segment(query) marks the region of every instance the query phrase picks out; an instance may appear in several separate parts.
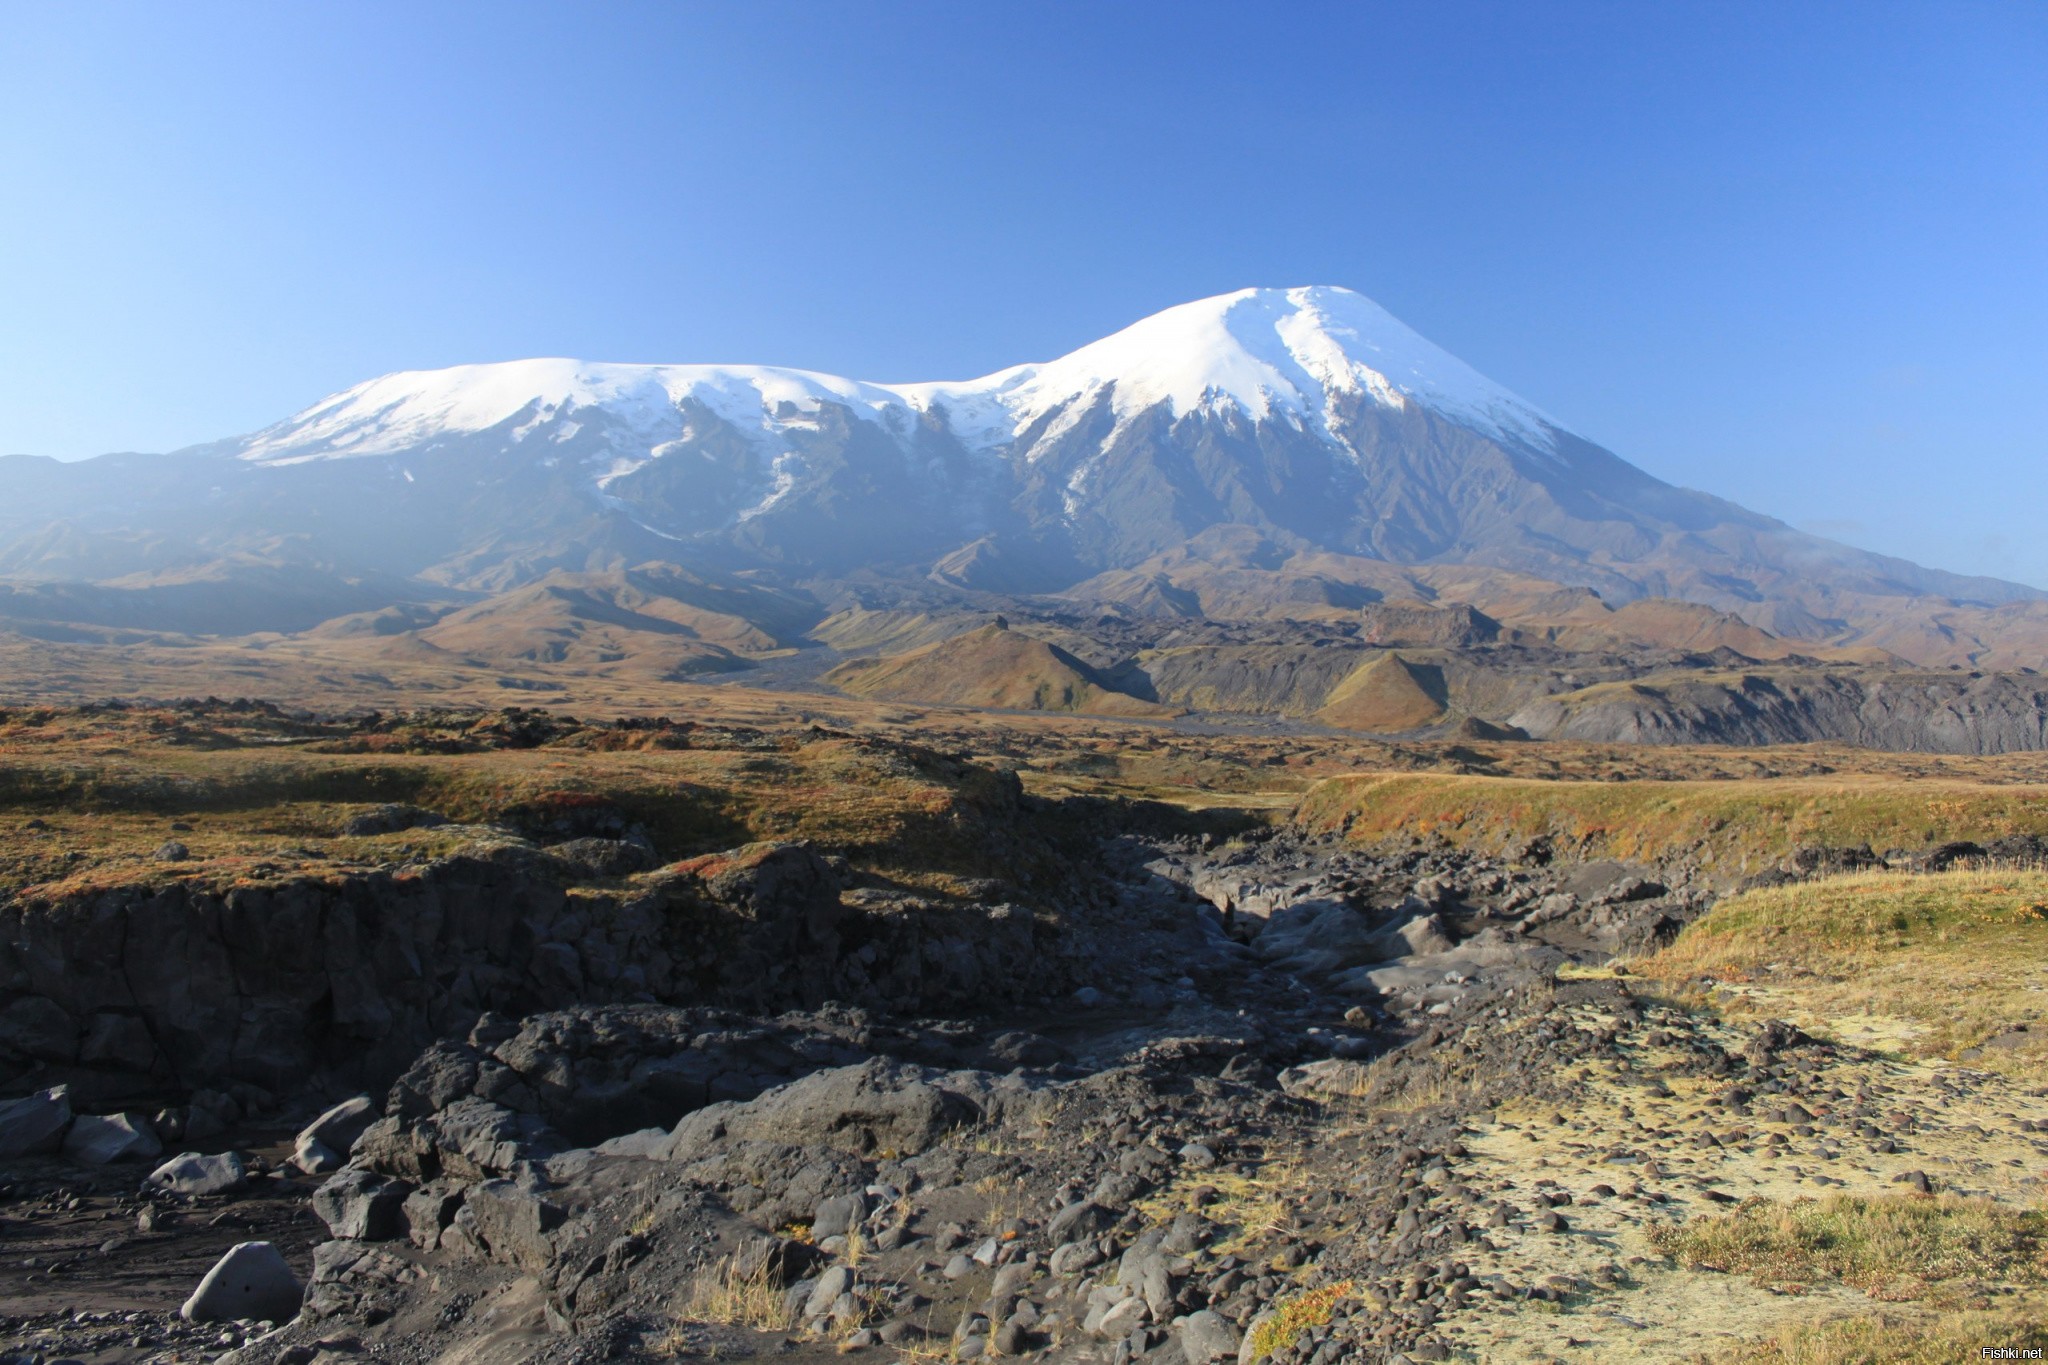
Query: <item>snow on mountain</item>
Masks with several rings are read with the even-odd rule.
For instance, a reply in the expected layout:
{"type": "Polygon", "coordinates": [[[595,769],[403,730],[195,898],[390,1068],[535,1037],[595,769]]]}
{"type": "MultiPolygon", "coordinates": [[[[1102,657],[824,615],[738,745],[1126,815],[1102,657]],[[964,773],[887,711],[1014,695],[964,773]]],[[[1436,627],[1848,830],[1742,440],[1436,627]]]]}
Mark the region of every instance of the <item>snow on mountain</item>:
{"type": "Polygon", "coordinates": [[[1164,402],[1176,416],[1226,402],[1261,420],[1281,415],[1308,419],[1326,432],[1330,394],[1353,392],[1395,409],[1412,400],[1491,436],[1550,450],[1555,424],[1542,412],[1413,331],[1371,300],[1345,288],[1322,286],[1285,289],[1249,289],[1175,306],[1047,364],[1022,366],[964,384],[902,386],[921,406],[937,400],[977,407],[991,399],[1007,413],[1013,435],[1063,405],[1111,389],[1114,412],[1122,421],[1164,402]]]}
{"type": "Polygon", "coordinates": [[[678,404],[692,398],[741,429],[772,433],[785,426],[784,403],[803,414],[828,401],[860,410],[903,405],[900,397],[879,386],[800,370],[743,366],[608,364],[549,358],[390,374],[351,388],[247,439],[240,457],[269,465],[413,451],[443,437],[487,431],[523,416],[528,419],[510,433],[516,441],[547,418],[568,417],[581,408],[600,408],[638,434],[654,439],[672,435],[683,425],[678,404]]]}
{"type": "Polygon", "coordinates": [[[538,359],[391,374],[351,388],[245,440],[240,453],[244,460],[270,465],[416,451],[448,437],[484,432],[523,418],[510,432],[515,441],[553,419],[570,419],[578,409],[599,408],[653,450],[682,432],[682,403],[694,399],[740,430],[778,447],[787,428],[830,402],[872,419],[891,409],[940,410],[969,449],[1001,448],[1049,413],[1069,408],[1076,417],[1106,390],[1119,423],[1163,403],[1176,415],[1231,404],[1255,419],[1304,423],[1328,436],[1331,395],[1348,392],[1397,409],[1411,400],[1490,436],[1540,450],[1552,449],[1555,425],[1541,412],[1408,328],[1368,298],[1340,287],[1244,290],[1173,307],[1049,363],[1014,367],[973,381],[883,385],[798,370],[751,366],[601,364],[565,359],[538,359]]]}

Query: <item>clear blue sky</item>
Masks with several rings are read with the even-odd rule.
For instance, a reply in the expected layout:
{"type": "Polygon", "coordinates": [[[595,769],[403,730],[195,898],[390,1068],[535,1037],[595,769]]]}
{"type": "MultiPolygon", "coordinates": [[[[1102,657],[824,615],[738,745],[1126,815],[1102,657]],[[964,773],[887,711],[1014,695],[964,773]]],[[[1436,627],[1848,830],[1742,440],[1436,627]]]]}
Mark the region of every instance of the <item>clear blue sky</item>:
{"type": "Polygon", "coordinates": [[[0,450],[74,457],[115,449],[164,449],[256,428],[347,384],[390,370],[533,355],[790,364],[881,380],[961,377],[1059,353],[1173,303],[1254,283],[1350,285],[1592,438],[1654,472],[1872,549],[2048,584],[2048,4],[1662,4],[851,3],[55,4],[0,0],[0,450]]]}

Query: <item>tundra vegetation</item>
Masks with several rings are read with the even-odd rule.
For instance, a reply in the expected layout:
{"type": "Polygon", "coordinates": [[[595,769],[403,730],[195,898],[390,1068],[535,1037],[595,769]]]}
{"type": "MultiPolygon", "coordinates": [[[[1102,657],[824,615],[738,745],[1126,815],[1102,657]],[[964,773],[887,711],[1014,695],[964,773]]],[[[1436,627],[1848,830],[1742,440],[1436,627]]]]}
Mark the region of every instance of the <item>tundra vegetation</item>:
{"type": "Polygon", "coordinates": [[[245,701],[6,709],[0,725],[0,1212],[9,1246],[0,1336],[15,1354],[120,1361],[743,1359],[1356,1360],[1930,1361],[2044,1341],[2048,1284],[2038,1170],[2048,1150],[2048,764],[2028,754],[1945,758],[1806,746],[1755,750],[1201,732],[1153,717],[916,710],[841,698],[794,716],[789,699],[701,688],[684,713],[591,720],[533,708],[330,714],[245,701]],[[240,1308],[200,1282],[240,1242],[267,1246],[281,1297],[240,1308]]]}

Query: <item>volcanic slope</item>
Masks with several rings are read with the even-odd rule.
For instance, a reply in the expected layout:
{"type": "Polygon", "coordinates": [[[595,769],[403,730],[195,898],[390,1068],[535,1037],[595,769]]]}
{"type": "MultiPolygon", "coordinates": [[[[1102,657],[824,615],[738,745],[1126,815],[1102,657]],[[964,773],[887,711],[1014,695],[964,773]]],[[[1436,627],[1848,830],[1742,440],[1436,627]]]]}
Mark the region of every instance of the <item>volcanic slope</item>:
{"type": "Polygon", "coordinates": [[[1173,709],[1121,693],[1103,684],[1089,667],[1062,649],[997,623],[891,658],[853,660],[829,672],[825,679],[855,696],[1010,710],[1046,710],[1135,717],[1172,715],[1173,709]]]}
{"type": "Polygon", "coordinates": [[[70,463],[16,457],[0,460],[0,566],[17,577],[90,581],[216,559],[251,544],[279,547],[332,571],[490,593],[546,576],[667,559],[700,570],[752,568],[794,583],[847,574],[959,591],[1050,591],[1169,552],[1216,526],[1247,525],[1290,553],[1324,551],[1397,565],[1504,572],[1599,591],[1614,604],[1657,595],[1706,604],[1787,638],[1839,644],[1871,639],[1898,653],[1953,649],[1959,625],[1979,652],[2012,656],[2008,633],[2039,643],[2040,621],[2007,607],[2048,601],[2031,587],[1942,573],[1823,541],[1714,497],[1664,484],[1576,435],[1348,289],[1247,289],[1170,308],[1061,358],[962,382],[880,385],[795,370],[745,366],[609,365],[554,358],[388,375],[331,397],[255,435],[159,457],[124,455],[70,463]]]}

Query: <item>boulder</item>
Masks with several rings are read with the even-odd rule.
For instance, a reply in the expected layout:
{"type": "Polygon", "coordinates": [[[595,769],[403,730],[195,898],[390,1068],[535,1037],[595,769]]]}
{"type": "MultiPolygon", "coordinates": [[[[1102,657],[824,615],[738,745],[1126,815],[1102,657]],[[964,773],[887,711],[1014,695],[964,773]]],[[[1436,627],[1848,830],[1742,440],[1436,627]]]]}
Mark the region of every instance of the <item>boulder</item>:
{"type": "Polygon", "coordinates": [[[399,1235],[401,1211],[412,1186],[353,1167],[335,1174],[314,1193],[311,1204],[335,1238],[368,1242],[388,1240],[399,1235]]]}
{"type": "Polygon", "coordinates": [[[1213,1310],[1205,1309],[1176,1320],[1174,1325],[1177,1341],[1189,1365],[1208,1365],[1211,1361],[1236,1360],[1240,1349],[1239,1335],[1229,1321],[1213,1310]]]}
{"type": "Polygon", "coordinates": [[[10,1053],[40,1061],[63,1064],[75,1061],[78,1057],[79,1031],[76,1021],[54,1001],[42,995],[24,995],[0,1010],[0,1053],[10,1053]]]}
{"type": "Polygon", "coordinates": [[[147,1183],[165,1191],[191,1196],[224,1194],[242,1190],[249,1180],[246,1166],[240,1154],[232,1152],[210,1155],[188,1152],[166,1161],[147,1176],[147,1183]]]}
{"type": "Polygon", "coordinates": [[[658,1156],[668,1143],[669,1131],[661,1128],[646,1128],[614,1137],[597,1144],[592,1150],[600,1156],[613,1157],[652,1158],[658,1156]]]}
{"type": "Polygon", "coordinates": [[[1057,1277],[1065,1277],[1077,1274],[1102,1259],[1102,1254],[1094,1242],[1090,1241],[1065,1242],[1053,1252],[1048,1262],[1049,1273],[1057,1277]]]}
{"type": "Polygon", "coordinates": [[[232,1247],[209,1271],[180,1310],[184,1318],[195,1323],[232,1320],[253,1320],[283,1323],[298,1315],[305,1292],[282,1255],[269,1242],[245,1242],[232,1247]]]}
{"type": "Polygon", "coordinates": [[[298,1137],[289,1163],[307,1175],[324,1175],[339,1169],[344,1163],[343,1158],[331,1148],[302,1132],[298,1137]]]}
{"type": "Polygon", "coordinates": [[[468,1189],[462,1210],[493,1259],[537,1271],[547,1269],[555,1251],[548,1235],[565,1221],[565,1212],[558,1206],[512,1180],[491,1180],[468,1189]]]}
{"type": "Polygon", "coordinates": [[[59,1086],[38,1092],[24,1098],[0,1104],[0,1159],[57,1151],[72,1118],[67,1087],[59,1086]]]}
{"type": "Polygon", "coordinates": [[[1259,959],[1296,973],[1324,974],[1376,959],[1381,937],[1367,914],[1342,901],[1324,898],[1302,901],[1275,912],[1261,928],[1251,948],[1259,959]]]}
{"type": "Polygon", "coordinates": [[[1098,1235],[1116,1223],[1117,1214],[1091,1201],[1082,1200],[1058,1210],[1046,1227],[1047,1240],[1056,1245],[1066,1242],[1098,1235]]]}
{"type": "Polygon", "coordinates": [[[990,1040],[986,1050],[991,1060],[1000,1065],[1011,1067],[1045,1067],[1067,1060],[1067,1052],[1057,1044],[1038,1034],[1020,1031],[1007,1031],[990,1040]]]}
{"type": "Polygon", "coordinates": [[[1440,916],[1432,912],[1413,915],[1378,938],[1375,948],[1381,960],[1391,960],[1398,957],[1446,952],[1456,945],[1440,916]]]}
{"type": "Polygon", "coordinates": [[[148,1072],[155,1062],[158,1050],[145,1022],[132,1015],[113,1012],[99,1012],[92,1017],[79,1052],[79,1060],[89,1065],[111,1066],[135,1072],[148,1072]]]}
{"type": "Polygon", "coordinates": [[[551,845],[546,849],[549,855],[565,864],[574,872],[593,878],[609,878],[625,876],[653,868],[660,863],[651,846],[642,840],[619,840],[590,837],[551,845]]]}
{"type": "Polygon", "coordinates": [[[1279,1084],[1285,1093],[1296,1096],[1320,1093],[1326,1095],[1356,1098],[1364,1097],[1371,1089],[1373,1077],[1366,1065],[1354,1060],[1327,1058],[1290,1068],[1279,1076],[1279,1084]]]}
{"type": "Polygon", "coordinates": [[[308,1124],[298,1135],[301,1142],[311,1138],[337,1154],[346,1155],[363,1132],[380,1117],[378,1105],[367,1095],[360,1095],[333,1106],[308,1124]]]}
{"type": "Polygon", "coordinates": [[[118,1161],[152,1159],[161,1155],[162,1146],[150,1121],[144,1115],[124,1113],[104,1116],[78,1116],[74,1121],[63,1145],[64,1155],[83,1164],[103,1165],[118,1161]]]}
{"type": "Polygon", "coordinates": [[[1112,1341],[1127,1336],[1135,1329],[1145,1324],[1149,1316],[1149,1309],[1144,1299],[1136,1294],[1117,1302],[1108,1308],[1097,1321],[1094,1330],[1098,1336],[1112,1341]]]}
{"type": "Polygon", "coordinates": [[[388,803],[357,814],[343,824],[341,831],[344,836],[363,837],[400,832],[417,828],[430,828],[448,823],[447,818],[435,812],[414,806],[388,803]]]}
{"type": "Polygon", "coordinates": [[[861,1155],[888,1149],[905,1157],[926,1151],[944,1132],[979,1115],[974,1103],[935,1083],[941,1073],[879,1057],[861,1064],[824,1070],[767,1092],[747,1103],[719,1103],[685,1116],[675,1128],[666,1155],[670,1160],[692,1160],[710,1154],[729,1139],[801,1146],[825,1146],[861,1155]]]}
{"type": "Polygon", "coordinates": [[[819,1250],[812,1243],[770,1236],[749,1238],[734,1256],[733,1268],[735,1279],[742,1281],[764,1280],[780,1288],[786,1288],[802,1280],[821,1258],[819,1250]]]}
{"type": "Polygon", "coordinates": [[[462,1203],[462,1191],[457,1187],[437,1182],[414,1191],[405,1198],[401,1212],[407,1238],[415,1245],[425,1250],[435,1249],[442,1231],[451,1225],[462,1203]]]}
{"type": "Polygon", "coordinates": [[[860,1193],[829,1197],[816,1205],[810,1230],[815,1241],[846,1234],[855,1229],[866,1215],[866,1200],[860,1193]]]}
{"type": "Polygon", "coordinates": [[[801,1317],[807,1321],[828,1315],[841,1295],[851,1292],[854,1284],[853,1273],[848,1267],[836,1265],[828,1268],[822,1273],[809,1293],[801,1317]]]}

